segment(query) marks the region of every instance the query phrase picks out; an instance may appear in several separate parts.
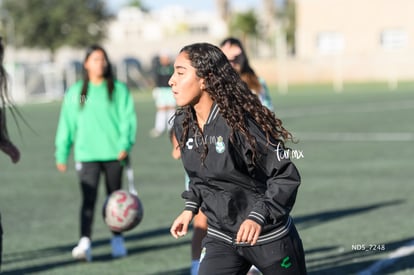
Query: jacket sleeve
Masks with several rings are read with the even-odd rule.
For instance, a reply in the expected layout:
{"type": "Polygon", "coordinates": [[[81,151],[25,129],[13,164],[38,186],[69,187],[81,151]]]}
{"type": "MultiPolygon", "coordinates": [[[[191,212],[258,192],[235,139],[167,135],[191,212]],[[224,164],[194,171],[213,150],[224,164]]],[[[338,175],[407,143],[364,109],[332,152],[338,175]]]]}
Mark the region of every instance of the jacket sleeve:
{"type": "MultiPolygon", "coordinates": [[[[192,175],[186,171],[186,173],[189,178],[188,189],[183,192],[181,196],[185,201],[185,205],[184,210],[188,210],[194,212],[192,213],[197,214],[201,204],[201,198],[199,190],[196,185],[197,183],[202,181],[192,175]]],[[[172,130],[173,130],[176,137],[178,141],[180,141],[183,133],[182,132],[183,114],[179,112],[174,116],[173,126],[172,130]]]]}
{"type": "Polygon", "coordinates": [[[72,86],[72,88],[68,90],[64,98],[62,105],[58,122],[57,130],[55,140],[55,157],[56,163],[66,164],[69,156],[74,139],[76,130],[76,122],[79,105],[80,104],[74,90],[76,87],[72,86]]]}
{"type": "Polygon", "coordinates": [[[197,214],[201,204],[201,197],[199,191],[199,190],[196,186],[197,179],[195,178],[190,178],[189,186],[188,190],[184,191],[182,194],[182,198],[185,199],[185,206],[184,210],[188,210],[194,212],[192,213],[197,214]]]}
{"type": "Polygon", "coordinates": [[[249,126],[250,133],[255,137],[257,144],[257,152],[258,156],[256,161],[253,165],[251,158],[252,154],[252,150],[244,137],[237,133],[236,134],[240,157],[242,158],[252,176],[264,183],[264,195],[259,198],[256,202],[248,216],[248,218],[253,220],[262,225],[270,222],[274,224],[288,215],[292,209],[295,202],[297,191],[300,184],[300,176],[296,167],[289,158],[285,158],[284,149],[278,144],[272,145],[267,143],[264,133],[258,128],[256,124],[250,121],[249,126]]]}
{"type": "Polygon", "coordinates": [[[120,152],[124,150],[128,152],[131,150],[133,145],[135,144],[137,127],[137,121],[133,98],[126,85],[122,83],[118,82],[116,87],[119,89],[119,99],[117,103],[118,105],[117,107],[119,114],[120,139],[118,151],[120,152]]]}

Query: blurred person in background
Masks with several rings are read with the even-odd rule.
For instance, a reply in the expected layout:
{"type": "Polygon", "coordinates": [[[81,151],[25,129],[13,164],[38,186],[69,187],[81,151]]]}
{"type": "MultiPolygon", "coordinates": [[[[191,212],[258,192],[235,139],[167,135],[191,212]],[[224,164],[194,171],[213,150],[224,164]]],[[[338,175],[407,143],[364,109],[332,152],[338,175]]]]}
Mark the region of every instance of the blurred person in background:
{"type": "MultiPolygon", "coordinates": [[[[2,37],[0,37],[0,150],[7,155],[8,155],[13,163],[17,163],[20,159],[20,152],[18,148],[12,143],[9,137],[8,132],[6,120],[6,112],[7,108],[11,108],[12,111],[15,106],[12,105],[8,94],[8,76],[3,66],[4,52],[4,47],[2,41],[2,37]]],[[[1,212],[0,214],[0,269],[1,271],[2,255],[2,239],[3,231],[1,221],[1,212]]]]}
{"type": "Polygon", "coordinates": [[[155,138],[160,136],[166,131],[170,130],[172,126],[169,123],[170,118],[174,115],[176,106],[175,102],[170,86],[168,85],[168,81],[173,72],[173,66],[172,61],[168,53],[162,50],[159,55],[153,60],[153,69],[152,69],[154,76],[155,87],[152,92],[155,103],[156,108],[155,123],[154,128],[150,132],[150,136],[155,138]]]}
{"type": "Polygon", "coordinates": [[[236,38],[230,37],[225,39],[220,43],[220,47],[223,52],[226,56],[230,63],[236,71],[240,74],[241,78],[248,86],[251,91],[258,96],[263,105],[269,109],[269,110],[274,111],[274,109],[268,88],[263,78],[258,77],[253,69],[250,65],[246,52],[240,40],[236,38]]]}
{"type": "MultiPolygon", "coordinates": [[[[136,116],[133,98],[125,84],[114,79],[110,62],[104,49],[98,45],[92,45],[87,49],[83,65],[84,69],[84,78],[71,86],[66,92],[62,106],[56,134],[55,143],[56,148],[55,155],[57,169],[61,172],[67,171],[67,161],[73,144],[74,147],[74,156],[79,179],[82,196],[82,201],[80,213],[80,239],[77,245],[72,249],[72,256],[76,259],[91,261],[92,257],[91,244],[92,226],[101,172],[105,175],[106,194],[110,194],[116,190],[121,189],[123,169],[127,162],[136,138],[136,116]]],[[[113,236],[111,240],[112,254],[113,258],[124,257],[127,253],[121,233],[112,232],[113,236]]]]}

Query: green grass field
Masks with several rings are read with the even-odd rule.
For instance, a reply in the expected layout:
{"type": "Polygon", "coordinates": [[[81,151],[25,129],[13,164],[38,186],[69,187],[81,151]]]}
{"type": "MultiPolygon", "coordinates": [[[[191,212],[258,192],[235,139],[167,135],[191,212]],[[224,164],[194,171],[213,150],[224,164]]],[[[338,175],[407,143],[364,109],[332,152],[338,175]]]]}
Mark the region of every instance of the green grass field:
{"type": "MultiPolygon", "coordinates": [[[[303,152],[303,158],[295,160],[303,180],[292,215],[303,240],[309,274],[353,274],[368,267],[376,261],[387,257],[397,248],[414,239],[413,161],[414,153],[414,84],[402,83],[396,91],[388,91],[386,84],[346,85],[343,93],[336,93],[328,86],[293,86],[286,95],[273,90],[272,96],[277,115],[284,121],[284,125],[295,134],[300,142],[291,148],[303,152]],[[383,245],[384,250],[370,250],[370,245],[383,245]],[[360,251],[355,248],[363,244],[371,251],[360,251]]],[[[148,134],[153,124],[155,108],[149,92],[134,92],[139,126],[137,143],[132,154],[136,182],[145,210],[144,219],[138,227],[125,234],[130,256],[112,261],[109,243],[110,235],[102,220],[101,209],[105,195],[101,185],[93,232],[93,263],[78,263],[71,258],[71,250],[78,240],[80,192],[72,160],[68,173],[59,174],[54,165],[54,137],[61,102],[46,103],[21,106],[20,110],[32,128],[21,125],[21,137],[9,116],[10,132],[22,152],[22,161],[17,165],[12,165],[4,154],[0,155],[0,207],[4,230],[2,274],[187,274],[190,262],[190,235],[176,241],[169,235],[169,226],[183,208],[183,200],[179,197],[184,187],[184,177],[181,163],[170,158],[171,146],[166,136],[151,140],[148,134]]],[[[412,254],[401,258],[378,274],[414,274],[414,262],[412,254]]]]}

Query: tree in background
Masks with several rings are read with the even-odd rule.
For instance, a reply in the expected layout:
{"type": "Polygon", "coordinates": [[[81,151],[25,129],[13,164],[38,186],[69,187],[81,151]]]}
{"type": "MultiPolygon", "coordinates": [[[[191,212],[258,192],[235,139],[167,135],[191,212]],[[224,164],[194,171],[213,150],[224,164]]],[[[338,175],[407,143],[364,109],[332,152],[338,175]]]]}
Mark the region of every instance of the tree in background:
{"type": "Polygon", "coordinates": [[[138,8],[144,12],[148,12],[149,10],[141,0],[130,0],[128,6],[130,6],[138,8]]]}
{"type": "Polygon", "coordinates": [[[279,20],[281,21],[283,26],[284,32],[286,35],[286,39],[288,50],[289,53],[293,55],[295,54],[295,46],[296,40],[295,42],[296,22],[296,18],[295,1],[293,0],[285,0],[284,3],[283,8],[278,15],[279,20]]]}
{"type": "Polygon", "coordinates": [[[240,38],[243,44],[247,44],[248,38],[253,38],[258,36],[258,20],[253,10],[247,10],[249,11],[234,14],[231,18],[229,27],[231,35],[235,36],[240,38]]]}
{"type": "Polygon", "coordinates": [[[283,36],[286,40],[288,53],[294,55],[295,53],[295,33],[296,29],[295,6],[295,0],[261,0],[263,9],[260,14],[253,10],[234,13],[229,4],[229,0],[216,0],[216,7],[221,15],[227,19],[228,26],[230,35],[238,37],[245,45],[248,51],[252,51],[251,55],[254,56],[260,43],[262,49],[267,49],[267,56],[274,56],[276,52],[275,46],[276,40],[276,34],[278,26],[282,27],[283,36]]]}
{"type": "Polygon", "coordinates": [[[46,49],[50,51],[52,60],[56,51],[63,46],[84,47],[92,43],[99,43],[105,36],[106,31],[105,22],[110,16],[105,9],[105,4],[103,0],[65,0],[61,1],[53,0],[1,0],[1,11],[7,13],[9,18],[14,18],[14,26],[15,30],[13,43],[15,47],[22,47],[46,49]]]}

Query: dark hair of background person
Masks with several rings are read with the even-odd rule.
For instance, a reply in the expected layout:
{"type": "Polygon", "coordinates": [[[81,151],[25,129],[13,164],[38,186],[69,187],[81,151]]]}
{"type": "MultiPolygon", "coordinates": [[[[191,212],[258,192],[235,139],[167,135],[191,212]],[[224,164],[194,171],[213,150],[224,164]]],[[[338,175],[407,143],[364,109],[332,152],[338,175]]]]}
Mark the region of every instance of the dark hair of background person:
{"type": "Polygon", "coordinates": [[[259,79],[252,67],[251,67],[245,50],[240,40],[233,37],[229,37],[224,40],[220,43],[220,47],[222,47],[226,44],[230,44],[232,46],[236,46],[241,49],[241,53],[232,60],[228,61],[236,63],[240,65],[240,71],[239,73],[243,81],[245,81],[249,88],[257,93],[260,93],[262,89],[259,79]]]}
{"type": "Polygon", "coordinates": [[[20,158],[20,152],[16,146],[11,142],[8,132],[6,114],[6,110],[8,109],[17,123],[16,116],[20,116],[20,114],[12,103],[8,94],[8,76],[3,66],[4,52],[4,47],[2,42],[2,38],[0,36],[0,105],[0,150],[2,151],[10,157],[13,163],[19,162],[20,158]]]}
{"type": "MultiPolygon", "coordinates": [[[[109,98],[112,99],[112,95],[114,88],[114,82],[115,78],[113,73],[112,66],[110,62],[107,54],[105,50],[100,46],[95,44],[87,48],[86,53],[84,60],[84,64],[85,63],[91,54],[95,51],[101,51],[104,55],[105,60],[107,65],[104,72],[104,75],[103,75],[107,82],[107,86],[108,94],[109,98]]],[[[84,73],[83,78],[84,82],[83,83],[81,94],[80,102],[81,106],[83,106],[87,99],[88,85],[89,81],[89,77],[87,72],[84,67],[83,69],[84,73]]]]}

